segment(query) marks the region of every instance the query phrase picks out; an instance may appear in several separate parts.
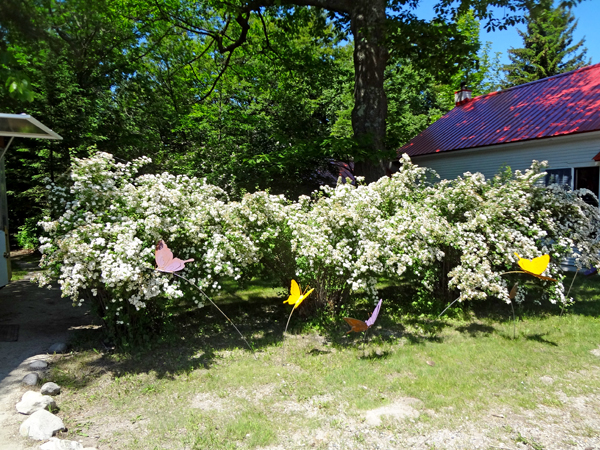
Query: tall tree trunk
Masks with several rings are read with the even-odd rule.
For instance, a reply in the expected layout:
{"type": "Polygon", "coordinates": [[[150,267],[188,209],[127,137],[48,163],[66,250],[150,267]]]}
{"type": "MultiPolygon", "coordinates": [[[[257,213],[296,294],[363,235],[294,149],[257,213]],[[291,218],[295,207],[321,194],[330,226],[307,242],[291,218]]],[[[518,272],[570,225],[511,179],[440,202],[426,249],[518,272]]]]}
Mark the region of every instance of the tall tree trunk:
{"type": "Polygon", "coordinates": [[[354,1],[354,7],[350,14],[351,22],[351,29],[354,39],[354,53],[355,83],[354,94],[355,104],[352,114],[352,124],[355,137],[368,155],[377,159],[359,161],[355,162],[355,174],[365,177],[367,182],[375,181],[386,174],[386,162],[379,159],[385,148],[387,105],[387,99],[384,90],[384,73],[388,58],[388,53],[385,42],[386,36],[385,30],[386,20],[386,0],[376,0],[362,1],[354,1]]]}

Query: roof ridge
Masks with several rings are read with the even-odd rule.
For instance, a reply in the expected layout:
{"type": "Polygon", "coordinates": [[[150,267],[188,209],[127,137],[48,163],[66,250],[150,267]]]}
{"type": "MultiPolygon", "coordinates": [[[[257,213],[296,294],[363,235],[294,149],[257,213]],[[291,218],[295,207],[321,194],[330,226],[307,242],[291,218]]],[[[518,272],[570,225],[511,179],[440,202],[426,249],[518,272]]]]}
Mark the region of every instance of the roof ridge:
{"type": "Polygon", "coordinates": [[[562,73],[552,76],[536,80],[526,83],[520,85],[514,86],[485,94],[475,97],[472,100],[478,99],[486,97],[490,95],[496,95],[517,89],[529,86],[538,83],[561,77],[570,75],[576,72],[581,72],[589,70],[598,66],[600,66],[600,62],[596,64],[593,64],[567,72],[562,73]]]}

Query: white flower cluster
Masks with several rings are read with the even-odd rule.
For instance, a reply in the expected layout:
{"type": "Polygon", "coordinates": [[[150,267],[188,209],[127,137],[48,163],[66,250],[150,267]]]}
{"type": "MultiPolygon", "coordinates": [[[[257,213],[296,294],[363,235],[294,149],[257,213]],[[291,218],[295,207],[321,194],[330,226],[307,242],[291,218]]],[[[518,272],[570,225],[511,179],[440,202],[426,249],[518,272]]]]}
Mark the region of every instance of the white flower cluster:
{"type": "MultiPolygon", "coordinates": [[[[179,259],[195,258],[195,262],[186,265],[185,276],[205,290],[217,290],[222,276],[237,279],[261,266],[277,272],[282,281],[294,276],[315,288],[315,297],[324,302],[339,302],[352,291],[364,290],[376,300],[375,284],[379,277],[397,279],[408,272],[417,276],[432,268],[446,267],[449,287],[460,291],[460,300],[483,299],[491,295],[508,301],[508,286],[500,273],[515,268],[513,251],[528,259],[550,252],[553,261],[547,273],[557,277],[559,260],[572,256],[580,266],[598,265],[600,213],[582,200],[583,192],[569,192],[557,187],[544,188],[538,184],[544,166],[535,162],[530,170],[487,180],[480,174],[467,174],[455,180],[432,183],[435,172],[415,166],[405,154],[400,172],[363,187],[340,183],[336,188],[324,187],[312,198],[302,197],[296,202],[262,192],[246,195],[240,202],[231,202],[223,190],[197,179],[169,174],[136,176],[138,169],[150,159],[142,158],[127,164],[116,163],[110,154],[99,153],[92,157],[74,161],[70,188],[49,184],[52,205],[61,213],[55,221],[49,218],[41,223],[48,235],[41,248],[44,255],[42,263],[49,271],[39,279],[46,285],[52,276],[58,277],[63,294],[80,304],[84,298],[110,298],[104,305],[118,322],[123,322],[122,304],[140,310],[157,297],[173,299],[195,295],[179,279],[154,271],[155,242],[163,238],[179,259]]],[[[566,303],[561,282],[552,284],[547,290],[551,300],[566,303]]],[[[200,306],[200,297],[192,299],[200,306]]]]}

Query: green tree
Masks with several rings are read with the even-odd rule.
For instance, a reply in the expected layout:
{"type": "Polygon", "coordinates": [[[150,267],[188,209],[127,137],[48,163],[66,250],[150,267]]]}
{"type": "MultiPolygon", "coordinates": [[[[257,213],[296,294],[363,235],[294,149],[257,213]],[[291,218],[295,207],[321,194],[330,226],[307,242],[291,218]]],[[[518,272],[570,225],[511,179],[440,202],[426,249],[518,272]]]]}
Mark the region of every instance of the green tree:
{"type": "Polygon", "coordinates": [[[526,17],[527,25],[527,31],[518,30],[519,34],[523,39],[524,48],[512,48],[507,51],[511,64],[505,65],[503,69],[506,73],[506,79],[507,85],[512,86],[518,85],[570,71],[591,64],[591,59],[586,58],[587,49],[583,47],[585,39],[573,44],[573,32],[578,24],[569,8],[561,7],[553,8],[551,3],[544,2],[540,8],[532,9],[526,17]]]}
{"type": "MultiPolygon", "coordinates": [[[[416,65],[440,76],[451,76],[474,49],[458,30],[454,20],[473,8],[475,17],[486,19],[487,28],[504,27],[520,20],[522,11],[535,2],[530,0],[440,0],[436,6],[438,17],[430,22],[419,20],[413,13],[420,0],[376,0],[368,2],[361,0],[241,0],[224,2],[217,0],[206,0],[201,2],[173,1],[161,8],[162,16],[190,32],[208,37],[211,45],[224,55],[223,71],[227,68],[231,54],[245,42],[252,22],[268,10],[273,14],[288,15],[292,21],[301,16],[307,7],[325,10],[332,21],[341,29],[349,31],[354,45],[354,104],[351,117],[354,138],[357,144],[350,152],[357,162],[356,169],[370,181],[385,174],[385,159],[393,156],[393,150],[385,148],[386,134],[387,100],[384,86],[385,71],[390,57],[394,55],[407,57],[416,65]],[[512,12],[501,19],[494,18],[489,11],[489,6],[505,7],[512,12]],[[220,19],[209,21],[205,19],[207,12],[220,19]]],[[[574,4],[579,0],[571,0],[562,3],[574,4]]]]}
{"type": "Polygon", "coordinates": [[[23,102],[31,102],[33,99],[33,91],[31,87],[30,81],[23,71],[19,63],[12,52],[8,50],[6,36],[8,33],[7,25],[11,24],[18,26],[21,32],[33,38],[41,36],[40,30],[36,27],[34,17],[28,9],[32,4],[27,0],[5,0],[0,3],[0,89],[5,88],[9,95],[16,100],[23,102]]]}
{"type": "MultiPolygon", "coordinates": [[[[6,0],[0,3],[0,45],[14,57],[11,73],[17,70],[30,81],[35,97],[25,110],[63,136],[63,142],[16,141],[6,161],[13,229],[43,206],[44,177],[57,177],[69,168],[73,156],[88,156],[91,146],[128,160],[141,155],[152,156],[155,165],[147,171],[168,171],[203,177],[235,194],[259,188],[294,196],[312,189],[319,181],[315,173],[331,158],[354,157],[360,174],[381,176],[386,157],[393,157],[398,144],[440,114],[442,108],[436,98],[444,82],[472,65],[473,53],[480,44],[455,21],[475,3],[474,17],[486,17],[491,27],[505,23],[486,16],[487,5],[523,5],[520,0],[477,1],[466,0],[454,7],[447,0],[439,0],[439,18],[431,22],[419,20],[412,14],[419,1],[378,0],[371,8],[358,0],[270,1],[168,0],[160,3],[149,0],[6,0]]],[[[0,100],[4,112],[24,112],[24,103],[0,87],[0,100]]]]}
{"type": "MultiPolygon", "coordinates": [[[[336,30],[321,11],[306,11],[302,21],[290,22],[284,17],[265,13],[249,27],[246,42],[229,58],[230,70],[220,71],[226,59],[219,51],[206,51],[207,39],[174,26],[170,21],[160,20],[153,4],[124,0],[68,1],[57,3],[31,2],[32,15],[44,31],[41,38],[18,22],[2,18],[3,41],[36,89],[36,98],[25,110],[63,136],[63,141],[16,140],[7,156],[7,172],[10,195],[11,221],[13,232],[28,217],[39,213],[44,206],[44,177],[56,178],[69,169],[72,157],[87,156],[91,146],[127,160],[143,155],[151,156],[155,163],[148,171],[168,171],[203,177],[237,195],[245,190],[264,189],[295,195],[312,191],[319,181],[314,172],[331,153],[324,152],[341,108],[340,83],[352,78],[351,53],[342,33],[336,30]]],[[[23,105],[0,88],[3,112],[23,113],[23,105]]]]}
{"type": "Polygon", "coordinates": [[[0,90],[0,101],[2,112],[15,113],[28,112],[64,137],[63,141],[16,140],[6,156],[7,182],[12,232],[27,218],[39,214],[43,205],[45,177],[55,178],[69,168],[72,156],[87,156],[88,147],[112,140],[114,128],[121,129],[121,124],[112,122],[113,90],[133,69],[131,63],[137,56],[135,51],[143,34],[137,31],[133,20],[122,15],[115,2],[71,0],[63,2],[26,0],[20,10],[17,1],[9,0],[17,10],[10,9],[13,13],[0,17],[1,44],[16,62],[24,78],[31,81],[31,87],[35,94],[33,101],[25,106],[20,99],[6,90],[0,90]]]}

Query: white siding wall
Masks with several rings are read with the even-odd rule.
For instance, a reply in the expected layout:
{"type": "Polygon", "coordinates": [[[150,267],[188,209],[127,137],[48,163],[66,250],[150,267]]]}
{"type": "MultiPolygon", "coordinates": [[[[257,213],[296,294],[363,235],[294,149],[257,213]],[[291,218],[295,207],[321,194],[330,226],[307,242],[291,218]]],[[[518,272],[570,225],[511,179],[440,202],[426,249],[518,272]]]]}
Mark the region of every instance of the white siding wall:
{"type": "Polygon", "coordinates": [[[494,176],[504,166],[510,166],[512,170],[525,170],[531,166],[531,160],[548,161],[550,169],[559,169],[573,167],[595,166],[593,157],[600,152],[600,132],[591,132],[574,135],[484,147],[474,149],[454,151],[414,157],[413,162],[418,165],[434,169],[442,179],[452,179],[468,171],[473,173],[480,172],[487,178],[494,176]]]}

